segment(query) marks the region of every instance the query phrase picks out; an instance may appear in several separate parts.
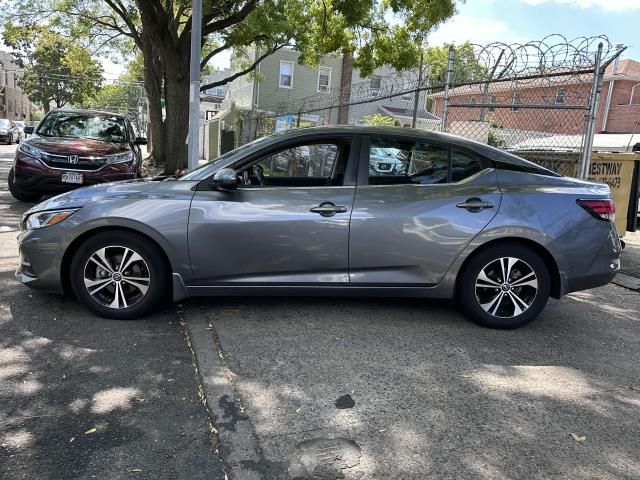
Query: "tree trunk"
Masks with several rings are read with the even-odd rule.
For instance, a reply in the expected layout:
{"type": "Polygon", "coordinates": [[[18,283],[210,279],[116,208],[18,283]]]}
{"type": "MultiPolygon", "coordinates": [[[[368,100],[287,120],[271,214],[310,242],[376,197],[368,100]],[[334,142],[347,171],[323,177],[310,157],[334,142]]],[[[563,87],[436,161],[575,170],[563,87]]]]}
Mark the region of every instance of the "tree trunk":
{"type": "Polygon", "coordinates": [[[166,65],[165,83],[166,87],[166,118],[165,122],[166,154],[165,173],[173,174],[176,170],[187,166],[187,138],[189,127],[189,96],[188,65],[183,59],[175,58],[176,61],[166,65]]]}
{"type": "Polygon", "coordinates": [[[152,48],[147,41],[143,48],[144,68],[144,81],[149,107],[149,120],[151,128],[151,151],[155,164],[162,165],[166,165],[166,139],[161,100],[162,96],[162,69],[159,61],[152,48]]]}
{"type": "MultiPolygon", "coordinates": [[[[152,137],[156,136],[155,140],[162,138],[166,147],[164,154],[165,160],[164,167],[165,173],[172,174],[179,168],[184,168],[187,164],[187,147],[186,140],[188,129],[189,91],[189,57],[190,47],[188,35],[177,41],[178,37],[177,25],[172,16],[162,9],[157,8],[161,2],[151,2],[147,0],[135,0],[142,20],[144,44],[149,46],[153,53],[152,58],[157,58],[157,65],[161,65],[164,82],[166,116],[164,123],[164,131],[157,136],[156,132],[152,130],[152,137]]],[[[145,53],[145,63],[149,53],[145,53]]]]}
{"type": "Polygon", "coordinates": [[[353,65],[353,58],[351,52],[347,52],[343,55],[342,68],[340,82],[340,101],[338,117],[338,124],[349,124],[349,105],[351,98],[351,88],[353,65]]]}
{"type": "Polygon", "coordinates": [[[50,109],[50,101],[45,101],[47,102],[43,102],[43,110],[45,114],[49,113],[50,109]]]}

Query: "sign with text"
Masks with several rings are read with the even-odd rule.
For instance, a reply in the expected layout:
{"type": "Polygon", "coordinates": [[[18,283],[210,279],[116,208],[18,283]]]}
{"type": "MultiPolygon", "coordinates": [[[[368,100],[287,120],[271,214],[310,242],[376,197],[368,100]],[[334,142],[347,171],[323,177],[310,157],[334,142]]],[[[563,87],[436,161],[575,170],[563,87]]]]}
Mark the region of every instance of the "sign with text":
{"type": "Polygon", "coordinates": [[[276,133],[282,131],[287,130],[292,128],[293,118],[294,117],[290,114],[286,115],[278,116],[275,119],[275,126],[274,130],[276,133]]]}
{"type": "Polygon", "coordinates": [[[636,154],[594,153],[592,157],[592,161],[589,172],[589,180],[609,185],[616,208],[616,219],[615,223],[619,235],[624,236],[627,226],[627,216],[631,194],[634,166],[634,162],[640,160],[640,156],[636,154]]]}

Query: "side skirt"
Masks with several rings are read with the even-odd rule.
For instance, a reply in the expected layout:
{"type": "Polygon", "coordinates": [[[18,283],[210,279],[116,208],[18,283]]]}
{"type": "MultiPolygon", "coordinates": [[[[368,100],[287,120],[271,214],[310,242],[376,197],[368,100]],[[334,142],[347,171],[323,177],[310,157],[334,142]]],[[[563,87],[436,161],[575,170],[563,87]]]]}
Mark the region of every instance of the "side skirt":
{"type": "Polygon", "coordinates": [[[452,295],[447,295],[444,291],[436,286],[430,287],[423,287],[403,286],[399,287],[359,286],[279,286],[262,285],[235,286],[223,285],[219,286],[188,286],[187,290],[190,296],[314,296],[371,297],[376,296],[414,298],[434,298],[449,299],[452,295]]]}

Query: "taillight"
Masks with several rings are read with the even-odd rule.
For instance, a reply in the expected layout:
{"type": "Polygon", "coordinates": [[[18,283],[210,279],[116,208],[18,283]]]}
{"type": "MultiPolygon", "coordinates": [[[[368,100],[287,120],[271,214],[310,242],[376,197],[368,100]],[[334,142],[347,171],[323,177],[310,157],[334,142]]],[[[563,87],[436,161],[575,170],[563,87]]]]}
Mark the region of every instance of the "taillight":
{"type": "Polygon", "coordinates": [[[615,218],[615,204],[612,199],[596,200],[590,200],[580,199],[576,202],[594,217],[602,220],[614,222],[615,218]]]}

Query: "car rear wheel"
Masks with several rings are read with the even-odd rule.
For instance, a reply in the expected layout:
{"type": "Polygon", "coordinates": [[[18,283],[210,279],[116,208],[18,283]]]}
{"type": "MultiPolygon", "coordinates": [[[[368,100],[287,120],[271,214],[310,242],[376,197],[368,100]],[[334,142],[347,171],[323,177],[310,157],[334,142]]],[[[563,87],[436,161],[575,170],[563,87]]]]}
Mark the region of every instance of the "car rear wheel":
{"type": "Polygon", "coordinates": [[[15,183],[15,175],[13,167],[9,172],[8,177],[8,182],[9,190],[12,196],[16,199],[20,201],[27,202],[36,202],[40,199],[42,195],[36,192],[26,192],[18,187],[15,183]]]}
{"type": "Polygon", "coordinates": [[[515,243],[495,245],[480,251],[470,259],[461,275],[458,287],[458,303],[463,312],[474,321],[480,325],[492,328],[511,329],[523,326],[535,319],[546,305],[550,292],[550,273],[545,263],[539,255],[527,247],[515,243]]]}
{"type": "Polygon", "coordinates": [[[168,273],[161,251],[142,236],[127,232],[105,232],[92,237],[82,245],[75,254],[71,263],[70,278],[72,289],[79,301],[91,311],[101,317],[126,320],[138,318],[148,313],[159,304],[168,292],[168,273]]]}

